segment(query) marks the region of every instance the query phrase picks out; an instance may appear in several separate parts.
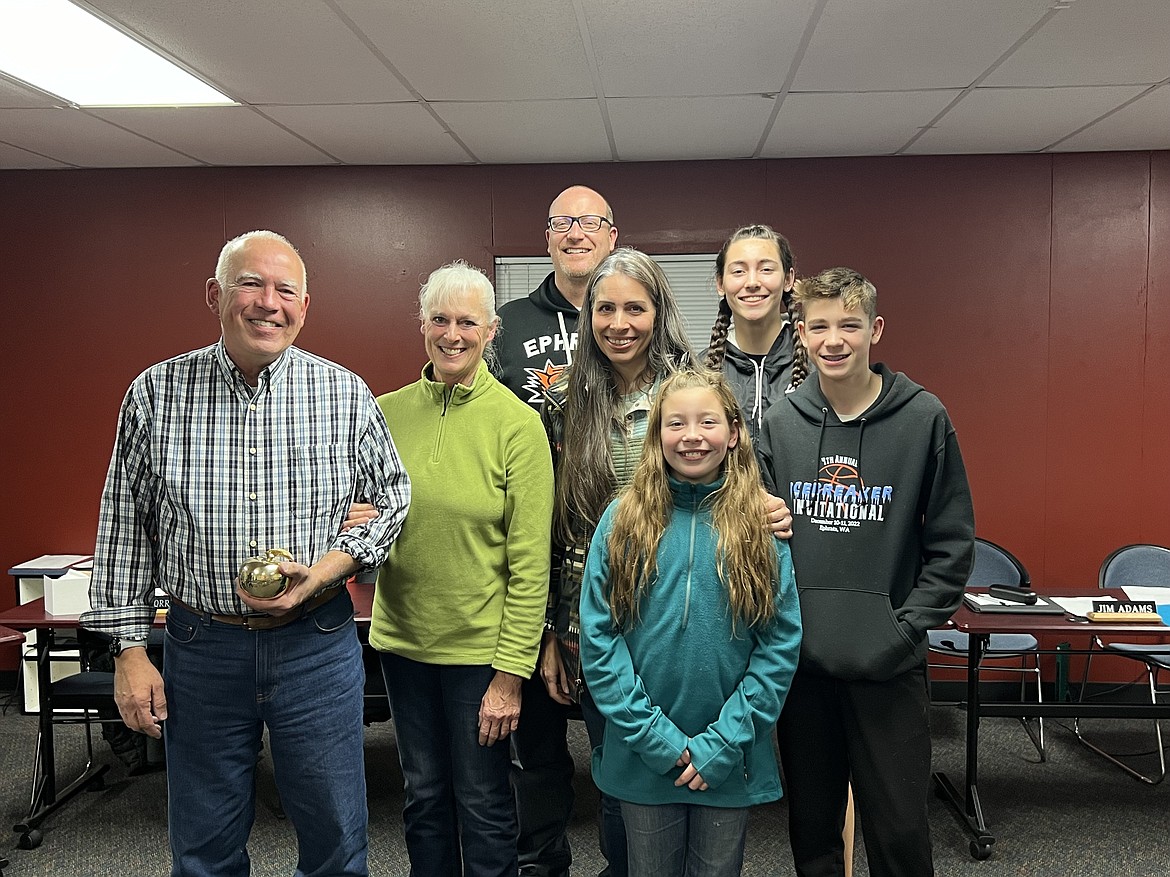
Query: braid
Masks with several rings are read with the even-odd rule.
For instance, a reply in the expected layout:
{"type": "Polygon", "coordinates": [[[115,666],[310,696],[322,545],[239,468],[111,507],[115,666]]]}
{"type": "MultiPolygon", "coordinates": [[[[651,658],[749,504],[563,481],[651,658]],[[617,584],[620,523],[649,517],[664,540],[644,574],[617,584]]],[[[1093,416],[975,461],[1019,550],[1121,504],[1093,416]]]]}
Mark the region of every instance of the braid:
{"type": "Polygon", "coordinates": [[[727,339],[732,313],[726,298],[721,296],[719,302],[717,318],[713,326],[706,359],[706,367],[715,371],[721,371],[725,355],[727,339]]]}
{"type": "Polygon", "coordinates": [[[799,318],[799,307],[790,291],[785,297],[793,339],[793,368],[790,388],[794,389],[802,384],[809,374],[808,353],[807,349],[804,345],[797,330],[797,322],[799,318]]]}

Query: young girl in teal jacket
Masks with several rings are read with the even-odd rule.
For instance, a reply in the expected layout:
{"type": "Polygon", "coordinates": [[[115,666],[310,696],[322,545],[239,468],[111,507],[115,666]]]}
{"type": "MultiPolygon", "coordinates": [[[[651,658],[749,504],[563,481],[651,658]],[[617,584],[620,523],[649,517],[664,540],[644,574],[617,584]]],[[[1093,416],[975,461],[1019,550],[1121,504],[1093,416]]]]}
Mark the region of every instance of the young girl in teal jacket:
{"type": "Polygon", "coordinates": [[[632,875],[738,875],[741,871],[749,806],[782,797],[771,736],[797,662],[801,631],[790,551],[765,528],[758,468],[734,393],[719,374],[687,370],[667,378],[651,411],[643,454],[631,484],[605,511],[590,547],[581,600],[581,656],[587,684],[606,721],[603,745],[593,752],[593,776],[599,788],[622,802],[632,875]]]}

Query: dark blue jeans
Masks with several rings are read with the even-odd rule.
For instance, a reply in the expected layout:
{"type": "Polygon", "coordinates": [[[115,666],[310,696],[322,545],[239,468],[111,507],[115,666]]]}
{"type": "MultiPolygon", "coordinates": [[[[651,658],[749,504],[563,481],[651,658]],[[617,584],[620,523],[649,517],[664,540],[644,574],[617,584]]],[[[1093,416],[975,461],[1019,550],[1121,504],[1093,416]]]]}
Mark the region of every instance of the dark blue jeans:
{"type": "Polygon", "coordinates": [[[367,812],[363,746],[363,670],[350,597],[345,592],[297,621],[270,631],[256,631],[217,622],[172,603],[168,612],[164,667],[168,717],[165,722],[172,873],[176,877],[247,876],[250,864],[246,846],[255,813],[254,775],[263,729],[267,725],[273,767],[283,809],[296,830],[299,854],[296,877],[367,875],[367,812]]]}
{"type": "MultiPolygon", "coordinates": [[[[630,867],[634,874],[658,877],[739,877],[743,862],[749,809],[745,808],[718,808],[692,804],[642,805],[622,802],[622,813],[626,826],[630,867]]],[[[701,798],[703,792],[695,792],[695,798],[701,798]]]]}
{"type": "Polygon", "coordinates": [[[384,652],[380,656],[391,706],[405,785],[404,825],[412,877],[517,877],[515,802],[509,782],[510,752],[507,738],[491,746],[478,745],[478,717],[481,700],[496,671],[489,666],[454,666],[425,664],[384,652]]]}

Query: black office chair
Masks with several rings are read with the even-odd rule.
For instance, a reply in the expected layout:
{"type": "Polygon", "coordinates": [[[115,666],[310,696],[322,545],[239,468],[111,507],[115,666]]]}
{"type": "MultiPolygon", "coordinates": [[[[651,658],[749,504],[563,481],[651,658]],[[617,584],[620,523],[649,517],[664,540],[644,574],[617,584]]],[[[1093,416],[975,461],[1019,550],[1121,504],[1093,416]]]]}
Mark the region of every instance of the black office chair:
{"type": "Polygon", "coordinates": [[[38,730],[31,788],[29,813],[22,822],[16,824],[13,829],[19,833],[18,848],[35,849],[44,840],[40,827],[45,820],[82,790],[98,790],[104,787],[104,775],[109,770],[110,764],[95,764],[93,744],[92,725],[115,720],[102,718],[98,713],[114,703],[114,673],[89,670],[83,667],[82,672],[52,682],[48,698],[39,703],[39,709],[50,716],[50,735],[54,726],[68,724],[83,724],[85,729],[87,761],[80,774],[63,788],[56,788],[56,777],[52,778],[54,793],[52,803],[45,803],[45,789],[56,764],[45,764],[42,743],[43,730],[38,730]]]}
{"type": "MultiPolygon", "coordinates": [[[[1025,696],[1024,688],[1028,674],[1035,677],[1037,702],[1043,702],[1039,647],[1037,639],[1029,634],[991,634],[983,657],[998,663],[988,669],[1025,674],[1021,681],[1021,699],[1025,696]],[[1020,666],[999,666],[998,662],[1017,660],[1020,666]]],[[[1021,562],[1006,549],[986,539],[976,538],[974,562],[967,587],[984,587],[995,583],[1030,588],[1030,576],[1021,562]]],[[[928,630],[928,649],[934,653],[967,660],[970,645],[968,634],[950,629],[928,630]]],[[[1035,729],[1028,718],[1021,717],[1020,721],[1037,751],[1042,762],[1046,760],[1043,718],[1036,719],[1035,729]]],[[[955,664],[927,664],[931,668],[954,669],[955,664]]]]}
{"type": "MultiPolygon", "coordinates": [[[[1120,588],[1131,586],[1170,588],[1170,548],[1149,544],[1134,544],[1121,547],[1111,553],[1103,562],[1099,572],[1099,588],[1120,588]]],[[[1139,661],[1144,665],[1151,703],[1157,705],[1159,696],[1170,697],[1170,687],[1159,689],[1158,680],[1160,670],[1170,672],[1170,645],[1157,645],[1106,641],[1095,635],[1092,645],[1108,653],[1139,661]]],[[[1109,752],[1089,741],[1082,732],[1079,719],[1074,724],[1074,733],[1083,745],[1114,764],[1136,779],[1152,785],[1160,783],[1166,777],[1166,758],[1160,722],[1154,718],[1155,745],[1159,763],[1159,773],[1155,776],[1146,776],[1122,759],[1136,756],[1109,752]]],[[[1092,656],[1091,652],[1087,657],[1081,687],[1080,700],[1084,701],[1092,656]]]]}
{"type": "MultiPolygon", "coordinates": [[[[43,724],[38,730],[31,788],[29,814],[13,828],[19,833],[18,848],[35,849],[44,840],[40,826],[49,816],[83,790],[101,790],[104,786],[104,776],[111,766],[107,763],[96,764],[93,741],[93,726],[122,725],[114,698],[114,672],[92,668],[90,659],[93,654],[104,655],[109,643],[109,636],[84,631],[87,637],[58,644],[67,651],[67,656],[61,659],[59,647],[51,647],[38,657],[38,661],[76,660],[75,651],[80,658],[81,671],[51,682],[47,699],[39,704],[40,711],[50,717],[48,733],[53,733],[53,726],[84,724],[86,745],[86,762],[78,776],[63,788],[59,788],[54,775],[52,779],[53,803],[45,803],[50,773],[55,772],[56,764],[45,764],[43,741],[43,724]]],[[[162,653],[162,630],[154,630],[148,640],[148,649],[155,655],[162,653]]]]}

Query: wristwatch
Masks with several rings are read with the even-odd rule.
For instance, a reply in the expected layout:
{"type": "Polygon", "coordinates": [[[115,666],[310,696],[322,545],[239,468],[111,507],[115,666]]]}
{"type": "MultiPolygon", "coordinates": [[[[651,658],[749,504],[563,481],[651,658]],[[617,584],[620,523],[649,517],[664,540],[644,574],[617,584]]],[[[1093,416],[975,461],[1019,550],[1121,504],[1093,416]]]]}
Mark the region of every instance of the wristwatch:
{"type": "Polygon", "coordinates": [[[145,637],[135,637],[131,636],[123,637],[114,636],[111,641],[109,650],[112,657],[116,658],[128,649],[135,648],[146,648],[147,641],[145,637]]]}

